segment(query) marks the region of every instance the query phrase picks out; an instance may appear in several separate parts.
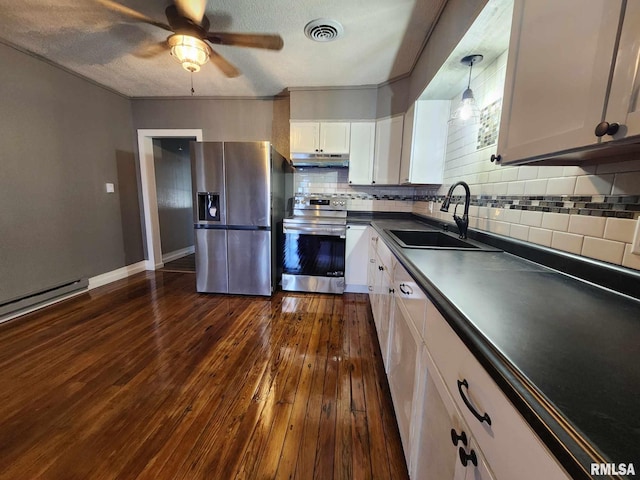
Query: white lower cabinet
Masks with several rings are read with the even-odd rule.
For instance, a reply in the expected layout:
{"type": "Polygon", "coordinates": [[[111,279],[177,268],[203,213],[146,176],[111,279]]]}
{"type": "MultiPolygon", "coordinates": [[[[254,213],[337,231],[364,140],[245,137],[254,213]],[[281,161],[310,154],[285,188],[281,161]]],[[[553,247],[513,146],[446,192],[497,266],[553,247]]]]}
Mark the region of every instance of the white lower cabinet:
{"type": "Polygon", "coordinates": [[[380,241],[375,231],[370,234],[368,281],[369,296],[375,325],[385,370],[388,371],[389,336],[393,319],[392,302],[393,298],[392,281],[392,275],[395,259],[386,245],[380,241]]]}
{"type": "Polygon", "coordinates": [[[422,340],[400,301],[394,303],[393,326],[390,337],[388,380],[407,465],[411,465],[410,456],[412,445],[411,439],[413,435],[411,431],[416,402],[419,395],[419,376],[421,372],[420,363],[422,340]]]}
{"type": "Polygon", "coordinates": [[[427,305],[426,334],[425,340],[428,352],[437,368],[449,393],[453,399],[470,431],[481,447],[485,457],[497,479],[540,480],[566,480],[570,478],[493,380],[433,305],[427,305]]]}
{"type": "Polygon", "coordinates": [[[369,281],[373,314],[406,460],[412,480],[569,480],[568,475],[436,308],[379,237],[372,229],[369,253],[369,281]]]}
{"type": "Polygon", "coordinates": [[[345,292],[366,292],[368,283],[368,263],[369,257],[368,253],[369,239],[369,229],[372,229],[366,225],[357,225],[351,224],[347,225],[345,255],[345,292]]]}
{"type": "Polygon", "coordinates": [[[422,351],[422,362],[423,368],[421,380],[424,386],[416,410],[414,441],[415,446],[412,452],[412,461],[410,476],[413,480],[493,480],[494,478],[477,443],[447,390],[425,347],[422,351]]]}

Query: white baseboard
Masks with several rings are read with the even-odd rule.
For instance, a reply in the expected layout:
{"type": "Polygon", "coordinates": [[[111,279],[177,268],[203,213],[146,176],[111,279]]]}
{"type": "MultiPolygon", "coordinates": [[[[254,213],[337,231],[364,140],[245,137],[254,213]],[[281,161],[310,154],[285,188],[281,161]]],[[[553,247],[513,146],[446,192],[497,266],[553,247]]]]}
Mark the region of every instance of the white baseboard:
{"type": "Polygon", "coordinates": [[[162,260],[164,264],[169,262],[183,257],[195,253],[195,246],[190,246],[188,247],[171,252],[162,255],[162,260]]]}
{"type": "Polygon", "coordinates": [[[90,290],[127,277],[143,271],[148,270],[146,261],[140,261],[140,262],[133,264],[93,277],[89,278],[89,283],[88,290],[90,290]]]}

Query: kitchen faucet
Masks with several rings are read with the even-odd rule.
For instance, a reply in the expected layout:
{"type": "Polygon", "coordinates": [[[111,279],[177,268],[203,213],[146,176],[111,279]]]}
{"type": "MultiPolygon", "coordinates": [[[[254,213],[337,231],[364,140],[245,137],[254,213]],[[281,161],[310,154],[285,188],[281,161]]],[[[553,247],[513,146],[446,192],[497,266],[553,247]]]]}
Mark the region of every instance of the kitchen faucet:
{"type": "Polygon", "coordinates": [[[452,193],[457,186],[462,185],[465,190],[465,202],[463,216],[461,218],[456,215],[457,203],[454,208],[453,218],[457,225],[459,230],[459,238],[463,239],[467,239],[468,222],[469,224],[468,214],[470,202],[470,190],[468,184],[463,181],[460,181],[451,186],[439,211],[448,212],[451,200],[452,193]]]}

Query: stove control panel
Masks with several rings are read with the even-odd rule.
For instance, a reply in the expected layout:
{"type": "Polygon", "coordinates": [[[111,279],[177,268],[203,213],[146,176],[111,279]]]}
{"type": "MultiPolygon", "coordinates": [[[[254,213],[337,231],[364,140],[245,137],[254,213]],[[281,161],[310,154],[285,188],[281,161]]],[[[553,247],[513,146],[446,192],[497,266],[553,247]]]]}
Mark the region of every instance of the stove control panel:
{"type": "Polygon", "coordinates": [[[294,199],[294,205],[296,209],[332,210],[346,210],[347,206],[347,201],[343,198],[327,195],[309,194],[311,195],[296,195],[294,199]]]}

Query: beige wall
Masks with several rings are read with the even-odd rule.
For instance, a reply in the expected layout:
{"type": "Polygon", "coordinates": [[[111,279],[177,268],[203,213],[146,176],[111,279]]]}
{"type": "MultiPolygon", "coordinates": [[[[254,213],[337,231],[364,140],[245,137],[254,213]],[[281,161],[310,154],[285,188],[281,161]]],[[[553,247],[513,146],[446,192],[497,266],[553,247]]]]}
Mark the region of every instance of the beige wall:
{"type": "Polygon", "coordinates": [[[131,100],[134,129],[190,129],[199,128],[203,130],[203,141],[272,141],[273,109],[274,99],[227,99],[177,98],[175,99],[135,99],[131,100]]]}
{"type": "Polygon", "coordinates": [[[129,100],[55,66],[0,43],[0,103],[2,111],[0,118],[0,143],[3,149],[0,170],[0,303],[85,277],[89,277],[120,268],[143,259],[132,120],[129,100]],[[115,184],[115,193],[106,193],[105,183],[115,184]]]}
{"type": "Polygon", "coordinates": [[[328,88],[291,89],[291,120],[367,120],[376,118],[376,104],[377,86],[363,87],[328,88]]]}

